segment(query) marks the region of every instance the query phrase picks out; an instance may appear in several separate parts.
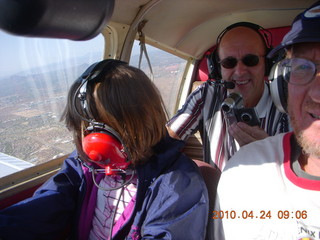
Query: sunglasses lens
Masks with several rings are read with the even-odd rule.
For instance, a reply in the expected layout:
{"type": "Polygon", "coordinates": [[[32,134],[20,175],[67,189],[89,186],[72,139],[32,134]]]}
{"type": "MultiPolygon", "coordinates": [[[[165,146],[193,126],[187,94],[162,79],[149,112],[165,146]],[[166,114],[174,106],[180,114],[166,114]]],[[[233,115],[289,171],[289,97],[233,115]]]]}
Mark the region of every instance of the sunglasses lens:
{"type": "Polygon", "coordinates": [[[220,62],[223,67],[227,69],[231,69],[235,67],[237,65],[237,61],[238,61],[236,58],[232,57],[228,57],[224,59],[220,62]]]}
{"type": "Polygon", "coordinates": [[[251,54],[249,54],[245,56],[242,60],[242,61],[245,65],[250,67],[258,65],[259,61],[259,56],[251,54]]]}
{"type": "MultiPolygon", "coordinates": [[[[259,56],[253,54],[249,54],[245,56],[242,59],[243,64],[249,67],[252,67],[258,65],[259,61],[259,56]]],[[[227,69],[231,69],[235,67],[237,65],[238,59],[237,59],[233,57],[227,57],[220,62],[223,67],[227,69]]]]}

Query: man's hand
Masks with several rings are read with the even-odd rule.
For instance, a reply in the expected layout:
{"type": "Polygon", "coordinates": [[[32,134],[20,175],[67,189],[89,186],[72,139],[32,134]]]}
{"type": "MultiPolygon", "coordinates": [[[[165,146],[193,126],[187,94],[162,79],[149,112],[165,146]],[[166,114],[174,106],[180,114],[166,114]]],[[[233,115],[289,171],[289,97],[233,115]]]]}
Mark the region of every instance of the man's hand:
{"type": "Polygon", "coordinates": [[[230,135],[234,137],[234,139],[238,142],[240,146],[243,146],[254,141],[263,139],[269,136],[263,129],[257,126],[251,126],[245,123],[241,122],[236,122],[238,123],[234,123],[230,126],[228,132],[229,130],[230,135]]]}

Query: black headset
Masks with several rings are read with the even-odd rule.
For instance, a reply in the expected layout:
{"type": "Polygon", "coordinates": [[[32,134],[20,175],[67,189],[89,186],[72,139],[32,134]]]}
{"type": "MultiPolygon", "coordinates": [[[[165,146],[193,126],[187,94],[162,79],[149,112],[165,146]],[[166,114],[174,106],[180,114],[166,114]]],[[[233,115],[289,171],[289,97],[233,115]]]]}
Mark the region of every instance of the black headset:
{"type": "MultiPolygon", "coordinates": [[[[218,36],[216,42],[216,47],[208,57],[208,68],[210,72],[209,75],[209,79],[221,80],[222,79],[221,72],[221,67],[219,62],[220,60],[218,54],[218,48],[221,41],[221,40],[225,34],[227,32],[234,28],[242,26],[245,27],[252,29],[258,33],[260,35],[264,42],[266,47],[266,51],[265,56],[269,53],[272,48],[272,37],[271,32],[265,29],[259,25],[249,22],[238,22],[229,26],[222,31],[218,36]]],[[[271,68],[273,64],[273,59],[269,59],[265,58],[265,76],[268,76],[271,68]]]]}
{"type": "Polygon", "coordinates": [[[82,141],[82,147],[84,152],[88,157],[91,160],[101,167],[106,168],[106,174],[113,174],[126,169],[130,163],[130,156],[119,134],[113,129],[105,124],[106,123],[97,122],[92,114],[88,103],[87,92],[94,89],[91,87],[95,83],[100,82],[105,80],[105,74],[114,68],[120,65],[126,65],[127,63],[118,60],[108,59],[91,65],[81,76],[78,80],[80,83],[73,96],[73,105],[78,116],[83,120],[90,123],[85,132],[85,136],[82,141]],[[78,106],[81,106],[81,111],[79,111],[78,106]]]}
{"type": "Polygon", "coordinates": [[[288,84],[284,79],[283,73],[279,72],[279,68],[280,60],[284,59],[285,53],[285,49],[281,50],[283,51],[278,52],[278,53],[273,59],[277,58],[277,62],[273,65],[270,71],[270,73],[268,77],[269,83],[270,92],[273,102],[280,112],[286,113],[287,111],[288,86],[288,84]]]}

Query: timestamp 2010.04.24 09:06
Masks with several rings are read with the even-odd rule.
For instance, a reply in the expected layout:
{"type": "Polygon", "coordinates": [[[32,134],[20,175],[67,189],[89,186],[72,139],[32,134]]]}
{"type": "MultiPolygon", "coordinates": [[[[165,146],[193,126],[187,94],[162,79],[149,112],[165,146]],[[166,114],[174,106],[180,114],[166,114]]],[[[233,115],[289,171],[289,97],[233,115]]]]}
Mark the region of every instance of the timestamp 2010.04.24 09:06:
{"type": "Polygon", "coordinates": [[[280,219],[305,219],[309,216],[306,210],[298,210],[294,211],[284,210],[273,211],[269,210],[259,210],[261,211],[245,210],[240,211],[230,210],[225,211],[219,210],[221,211],[213,211],[212,214],[212,218],[215,219],[275,219],[273,218],[280,219]]]}

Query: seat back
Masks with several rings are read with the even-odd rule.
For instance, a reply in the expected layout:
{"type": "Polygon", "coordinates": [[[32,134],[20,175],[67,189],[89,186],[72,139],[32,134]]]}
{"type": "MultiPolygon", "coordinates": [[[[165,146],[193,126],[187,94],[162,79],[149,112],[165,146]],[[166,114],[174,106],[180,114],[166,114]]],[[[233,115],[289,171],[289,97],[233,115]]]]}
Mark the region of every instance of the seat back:
{"type": "Polygon", "coordinates": [[[201,174],[203,177],[207,187],[209,199],[209,216],[206,234],[206,240],[212,239],[213,238],[212,225],[212,215],[214,208],[217,189],[217,187],[220,177],[221,173],[218,169],[207,163],[199,160],[193,160],[197,165],[199,169],[201,174]]]}

